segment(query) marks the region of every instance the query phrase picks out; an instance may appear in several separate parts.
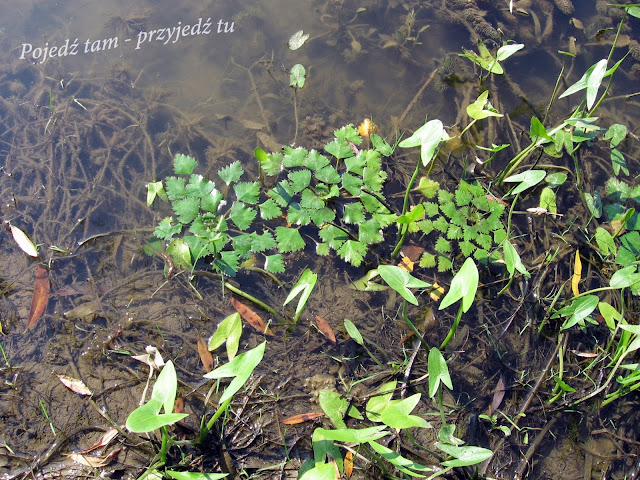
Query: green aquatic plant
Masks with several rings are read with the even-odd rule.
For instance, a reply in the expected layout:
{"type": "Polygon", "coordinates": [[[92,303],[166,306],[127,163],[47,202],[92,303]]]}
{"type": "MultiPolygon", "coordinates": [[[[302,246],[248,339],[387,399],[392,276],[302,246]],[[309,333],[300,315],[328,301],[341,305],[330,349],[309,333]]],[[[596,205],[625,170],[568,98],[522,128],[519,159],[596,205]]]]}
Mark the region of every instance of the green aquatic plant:
{"type": "Polygon", "coordinates": [[[478,183],[461,180],[457,188],[453,193],[441,188],[436,181],[424,181],[420,190],[427,199],[422,205],[425,217],[415,222],[415,228],[432,239],[429,243],[433,246],[433,252],[425,252],[420,260],[420,265],[424,267],[437,267],[440,272],[452,269],[456,255],[462,254],[464,258],[471,256],[482,262],[498,259],[497,247],[507,238],[502,218],[506,205],[487,192],[478,183]]]}
{"type": "Polygon", "coordinates": [[[156,198],[168,199],[174,214],[166,217],[155,228],[154,236],[166,243],[165,252],[177,267],[192,270],[200,259],[209,258],[214,269],[226,275],[235,276],[242,262],[256,254],[264,255],[264,270],[281,274],[285,269],[282,254],[301,250],[307,245],[300,229],[309,227],[308,233],[315,241],[317,255],[328,255],[332,249],[345,261],[359,267],[367,253],[367,248],[383,240],[381,230],[393,225],[398,217],[387,203],[381,191],[387,176],[382,169],[381,151],[390,154],[391,148],[382,138],[377,140],[377,148],[355,152],[363,139],[350,124],[336,131],[336,138],[324,148],[332,157],[328,158],[315,150],[285,147],[283,151],[267,154],[260,150],[256,152],[263,175],[285,177],[269,189],[263,189],[258,181],[240,181],[245,172],[240,162],[234,162],[218,171],[218,175],[225,185],[225,195],[212,181],[194,173],[197,163],[192,157],[177,154],[174,161],[175,176],[167,177],[164,182],[149,183],[147,202],[152,205],[156,198]]]}
{"type": "Polygon", "coordinates": [[[218,348],[226,339],[230,361],[203,376],[208,379],[219,380],[226,378],[232,379],[219,398],[217,408],[208,421],[205,414],[201,419],[199,436],[195,439],[177,441],[170,433],[169,428],[189,415],[185,413],[174,413],[178,384],[175,367],[172,361],[168,361],[163,367],[157,378],[148,401],[131,412],[126,419],[126,428],[132,433],[150,433],[160,429],[161,437],[161,447],[156,457],[147,469],[147,475],[166,475],[171,478],[197,480],[225,478],[228,474],[182,472],[163,468],[167,463],[169,448],[173,445],[201,445],[216,422],[226,411],[235,394],[244,387],[247,381],[263,357],[266,346],[266,341],[256,347],[236,356],[237,346],[236,342],[241,334],[234,325],[239,325],[239,314],[234,314],[223,321],[216,331],[209,345],[210,349],[218,348]]]}

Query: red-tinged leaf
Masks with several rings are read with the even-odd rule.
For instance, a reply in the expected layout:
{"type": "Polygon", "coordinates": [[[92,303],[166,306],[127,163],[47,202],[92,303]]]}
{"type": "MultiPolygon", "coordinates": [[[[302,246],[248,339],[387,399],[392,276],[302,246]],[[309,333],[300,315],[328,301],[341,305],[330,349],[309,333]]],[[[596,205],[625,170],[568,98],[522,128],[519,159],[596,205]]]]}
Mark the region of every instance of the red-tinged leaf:
{"type": "Polygon", "coordinates": [[[94,468],[98,468],[103,467],[109,464],[113,459],[119,453],[120,449],[117,449],[107,455],[102,457],[85,455],[80,453],[63,454],[72,460],[83,465],[88,466],[94,468]]]}
{"type": "Polygon", "coordinates": [[[184,401],[181,397],[177,397],[174,404],[174,412],[172,413],[184,413],[184,401]]]}
{"type": "Polygon", "coordinates": [[[354,465],[353,462],[353,454],[350,450],[346,452],[344,460],[344,465],[345,475],[346,475],[348,479],[352,474],[354,465]]]}
{"type": "Polygon", "coordinates": [[[105,447],[117,436],[119,432],[116,428],[111,428],[104,433],[98,440],[94,445],[75,453],[80,454],[86,454],[92,451],[105,447]]]}
{"type": "Polygon", "coordinates": [[[88,396],[93,395],[91,391],[82,381],[69,376],[63,375],[57,375],[60,381],[69,389],[75,393],[81,395],[88,396]]]}
{"type": "Polygon", "coordinates": [[[502,402],[505,395],[505,386],[503,378],[501,376],[498,381],[495,388],[491,406],[491,412],[496,411],[500,406],[502,402]]]}
{"type": "Polygon", "coordinates": [[[46,309],[49,297],[50,287],[48,274],[48,270],[41,265],[38,265],[34,284],[34,288],[27,327],[25,332],[34,326],[46,309]]]}
{"type": "Polygon", "coordinates": [[[197,349],[204,369],[207,374],[213,369],[214,361],[213,357],[208,348],[206,343],[198,333],[197,338],[197,349]]]}
{"type": "Polygon", "coordinates": [[[411,244],[402,247],[401,255],[408,258],[414,262],[418,260],[424,251],[424,248],[417,245],[411,244]]]}
{"type": "Polygon", "coordinates": [[[286,425],[291,425],[298,424],[312,420],[321,417],[325,415],[324,413],[303,413],[305,414],[300,414],[289,417],[283,420],[282,423],[286,425]]]}
{"type": "Polygon", "coordinates": [[[322,317],[316,315],[315,317],[318,329],[324,336],[334,344],[336,344],[336,337],[332,329],[326,320],[322,317]]]}
{"type": "Polygon", "coordinates": [[[268,328],[266,324],[262,318],[252,310],[241,302],[232,297],[231,300],[231,304],[244,320],[253,328],[257,331],[266,335],[274,336],[274,335],[270,328],[268,328]]]}

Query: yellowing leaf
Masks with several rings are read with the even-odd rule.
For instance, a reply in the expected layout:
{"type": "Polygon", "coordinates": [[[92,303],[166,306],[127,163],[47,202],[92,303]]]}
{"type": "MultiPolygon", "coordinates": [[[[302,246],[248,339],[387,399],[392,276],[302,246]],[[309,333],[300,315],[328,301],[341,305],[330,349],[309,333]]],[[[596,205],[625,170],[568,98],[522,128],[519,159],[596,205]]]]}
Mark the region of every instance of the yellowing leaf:
{"type": "Polygon", "coordinates": [[[353,471],[354,465],[353,454],[351,451],[347,451],[345,455],[344,466],[345,472],[345,476],[346,474],[347,478],[351,477],[353,471]]]}
{"type": "Polygon", "coordinates": [[[93,395],[91,391],[82,381],[69,376],[63,375],[57,375],[60,381],[68,388],[75,393],[88,396],[93,395]]]}
{"type": "Polygon", "coordinates": [[[38,252],[36,247],[33,243],[23,231],[17,227],[12,225],[10,226],[13,238],[21,249],[28,255],[34,257],[38,257],[38,252]]]}
{"type": "Polygon", "coordinates": [[[397,266],[408,272],[413,272],[414,268],[414,263],[409,257],[403,256],[401,260],[401,262],[399,262],[397,266]]]}
{"type": "Polygon", "coordinates": [[[581,279],[582,267],[579,251],[580,250],[576,250],[575,260],[574,265],[574,271],[572,279],[572,292],[574,296],[579,296],[579,283],[581,279]]]}
{"type": "Polygon", "coordinates": [[[442,296],[444,295],[445,291],[444,287],[441,286],[436,282],[435,281],[429,293],[430,298],[434,301],[439,301],[442,296]]]}

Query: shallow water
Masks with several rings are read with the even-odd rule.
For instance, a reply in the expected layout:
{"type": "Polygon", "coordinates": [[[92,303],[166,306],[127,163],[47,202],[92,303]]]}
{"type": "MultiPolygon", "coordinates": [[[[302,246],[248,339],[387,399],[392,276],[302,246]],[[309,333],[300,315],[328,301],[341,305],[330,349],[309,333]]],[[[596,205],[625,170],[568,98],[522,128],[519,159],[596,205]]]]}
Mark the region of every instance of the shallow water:
{"type": "MultiPolygon", "coordinates": [[[[190,288],[185,273],[166,280],[163,258],[142,253],[152,230],[168,209],[146,206],[146,184],[171,174],[173,154],[189,153],[199,161],[199,173],[210,175],[234,160],[241,160],[250,175],[258,176],[252,149],[290,143],[319,149],[340,126],[370,117],[392,144],[398,128],[409,133],[434,117],[458,132],[468,123],[465,107],[477,97],[479,70],[456,54],[474,48],[477,37],[493,48],[501,35],[525,44],[525,49],[503,63],[507,74],[486,80],[493,105],[514,123],[489,119],[470,134],[477,145],[527,143],[530,117],[543,114],[563,64],[566,77],[561,90],[577,80],[590,65],[607,56],[614,31],[596,39],[597,31],[618,24],[596,10],[596,1],[583,1],[573,15],[563,14],[553,2],[514,2],[524,13],[509,14],[507,1],[354,2],[347,0],[288,2],[172,1],[75,1],[9,2],[0,6],[0,206],[3,220],[24,229],[40,247],[41,261],[50,267],[51,295],[44,316],[25,333],[37,263],[18,250],[7,228],[0,246],[2,348],[5,353],[0,391],[0,439],[16,454],[1,456],[0,473],[10,475],[42,468],[45,475],[81,476],[82,469],[61,455],[89,446],[100,435],[92,428],[121,424],[138,404],[149,371],[130,357],[153,345],[176,364],[185,395],[203,379],[196,346],[197,335],[207,338],[232,308],[217,279],[198,274],[190,288]],[[55,374],[82,378],[95,394],[90,401],[66,390],[55,374]],[[288,71],[299,62],[307,68],[306,85],[293,96],[288,71]],[[302,49],[291,51],[286,42],[300,29],[311,36],[302,49]],[[420,96],[415,96],[435,69],[439,72],[420,96]],[[570,50],[575,38],[576,59],[557,53],[570,50]]],[[[318,410],[312,394],[318,383],[360,399],[394,374],[394,367],[412,353],[395,299],[346,288],[366,270],[346,266],[337,257],[319,258],[310,250],[286,258],[289,270],[283,279],[291,286],[303,268],[310,267],[321,277],[304,316],[289,337],[286,326],[277,327],[245,402],[237,402],[225,433],[226,446],[242,478],[294,478],[302,460],[310,455],[311,424],[284,429],[279,422],[290,414],[318,410]],[[382,369],[345,334],[342,319],[351,319],[384,359],[382,369]],[[325,318],[338,334],[338,345],[331,345],[315,328],[314,314],[325,318]],[[352,383],[375,373],[379,375],[354,389],[352,383]],[[284,467],[255,473],[289,459],[284,467]]],[[[502,410],[513,416],[556,347],[556,334],[538,335],[536,330],[548,304],[525,296],[531,286],[522,278],[511,297],[495,300],[502,274],[486,270],[482,280],[485,286],[449,354],[455,389],[445,398],[453,421],[469,441],[494,449],[501,437],[485,424],[477,433],[469,425],[489,407],[498,378],[503,378],[508,390],[502,410]],[[516,311],[512,326],[503,334],[507,319],[516,311]]],[[[596,478],[601,467],[614,479],[637,470],[636,418],[637,394],[633,393],[605,411],[566,409],[536,454],[529,478],[596,478]]],[[[577,227],[589,217],[570,184],[557,192],[563,218],[518,216],[513,228],[523,257],[532,266],[536,257],[555,245],[562,247],[558,262],[536,279],[543,298],[570,276],[572,247],[585,245],[577,227]]],[[[555,383],[547,379],[517,433],[508,440],[486,475],[512,479],[529,444],[557,407],[543,408],[555,383]]],[[[609,99],[600,109],[601,124],[623,123],[638,135],[638,58],[628,57],[615,78],[609,99]]],[[[234,280],[247,291],[279,309],[287,293],[268,279],[247,271],[234,280]]],[[[151,458],[127,444],[106,469],[113,478],[134,478],[151,458]]],[[[585,191],[596,192],[610,175],[610,159],[598,148],[583,157],[585,191]]],[[[402,150],[385,164],[393,190],[401,193],[420,154],[402,150]]],[[[477,150],[445,156],[433,176],[452,189],[477,150]]],[[[590,350],[607,339],[605,328],[573,333],[568,348],[590,350]]],[[[440,344],[453,318],[445,310],[424,334],[431,345],[440,344]]],[[[631,40],[640,38],[638,19],[630,19],[613,59],[622,59],[631,40]]],[[[185,397],[190,426],[196,427],[206,389],[185,397]]],[[[628,183],[638,174],[638,142],[630,139],[621,147],[631,170],[628,183]]],[[[551,125],[571,112],[575,98],[556,100],[545,125],[551,125]]],[[[512,146],[497,156],[487,173],[497,172],[516,151],[512,146]]],[[[447,285],[451,277],[426,268],[415,275],[447,285]]],[[[419,413],[436,413],[423,383],[413,387],[424,394],[419,413]]],[[[417,325],[426,322],[428,300],[422,295],[423,307],[409,312],[417,325]]],[[[256,346],[263,337],[246,329],[240,350],[256,346]]],[[[204,468],[219,470],[217,443],[212,441],[215,452],[204,459],[204,468]]],[[[426,374],[426,357],[420,353],[413,368],[414,379],[426,374]]],[[[580,372],[585,365],[577,360],[571,381],[590,388],[580,372]]],[[[421,445],[433,445],[436,430],[416,436],[421,445]]],[[[523,200],[522,208],[538,205],[533,195],[523,200]]],[[[597,287],[600,280],[595,274],[587,281],[597,287]]],[[[364,469],[359,478],[375,475],[364,469]]]]}

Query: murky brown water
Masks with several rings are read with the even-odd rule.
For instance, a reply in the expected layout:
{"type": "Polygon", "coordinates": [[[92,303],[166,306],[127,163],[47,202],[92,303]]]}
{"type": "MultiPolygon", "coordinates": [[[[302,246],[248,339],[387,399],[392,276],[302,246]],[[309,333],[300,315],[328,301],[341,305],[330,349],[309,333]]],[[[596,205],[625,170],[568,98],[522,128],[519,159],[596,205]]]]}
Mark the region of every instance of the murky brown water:
{"type": "MultiPolygon", "coordinates": [[[[92,473],[61,455],[89,446],[112,421],[120,425],[140,401],[148,368],[129,358],[152,344],[176,364],[184,395],[201,382],[203,371],[196,349],[196,335],[206,338],[232,309],[218,279],[196,275],[197,296],[184,275],[165,280],[163,259],[142,253],[151,231],[164,212],[146,207],[146,184],[170,173],[174,153],[190,153],[199,160],[201,174],[212,174],[235,158],[256,174],[253,148],[292,143],[319,149],[339,126],[371,117],[392,142],[395,127],[413,131],[428,117],[458,127],[466,125],[465,107],[477,97],[477,71],[455,54],[473,47],[477,38],[499,40],[501,32],[527,47],[504,65],[509,76],[489,79],[493,105],[513,119],[514,130],[491,120],[472,133],[478,144],[526,142],[530,116],[544,111],[563,62],[571,83],[609,51],[611,32],[600,42],[594,38],[598,30],[618,25],[597,10],[595,1],[574,1],[576,12],[567,16],[551,1],[513,2],[530,15],[508,13],[508,1],[264,1],[118,1],[5,2],[0,8],[0,203],[2,219],[23,229],[40,245],[41,261],[50,268],[51,296],[44,316],[25,333],[37,263],[20,252],[7,228],[0,241],[1,345],[7,357],[0,370],[0,473],[8,479],[35,476],[75,478],[92,473]],[[307,84],[297,94],[297,136],[293,96],[287,70],[299,62],[307,67],[307,84]],[[68,391],[55,375],[81,377],[94,393],[90,401],[68,391]],[[286,45],[291,35],[301,29],[312,36],[305,46],[293,52],[286,45]],[[570,49],[572,36],[580,52],[574,62],[556,52],[570,49]],[[436,68],[440,69],[431,85],[412,103],[417,91],[436,68]]],[[[306,313],[290,337],[279,327],[250,386],[251,397],[235,403],[223,441],[241,478],[294,478],[302,461],[309,456],[312,425],[285,428],[280,421],[291,414],[316,410],[311,389],[334,388],[359,400],[394,373],[393,367],[412,354],[396,301],[347,289],[347,284],[365,272],[307,252],[286,259],[293,268],[283,279],[292,284],[304,267],[311,267],[320,277],[306,313]],[[351,319],[389,365],[382,369],[345,335],[342,319],[351,319]],[[313,326],[313,314],[325,317],[339,335],[334,347],[313,326]],[[352,382],[376,374],[353,390],[352,382]]],[[[466,440],[493,449],[502,437],[485,426],[476,431],[469,425],[489,407],[498,378],[503,377],[508,390],[503,410],[513,417],[554,352],[557,337],[538,335],[537,328],[547,303],[507,298],[497,301],[491,272],[485,270],[478,307],[465,316],[449,364],[456,388],[444,399],[466,440]],[[516,311],[512,326],[501,336],[505,322],[516,311]]],[[[565,410],[536,452],[529,478],[620,478],[638,471],[637,393],[604,410],[565,410]]],[[[531,443],[557,410],[543,408],[554,382],[547,379],[519,425],[522,429],[506,440],[486,475],[512,479],[531,443]]],[[[640,112],[637,95],[638,59],[629,57],[613,83],[612,97],[600,111],[603,126],[620,121],[636,133],[640,112]]],[[[583,225],[588,217],[569,188],[558,193],[565,215],[562,219],[534,218],[531,231],[561,233],[572,247],[584,243],[572,224],[583,225]]],[[[112,478],[135,478],[153,455],[134,447],[130,437],[106,470],[112,478]]],[[[288,293],[257,274],[243,274],[234,280],[252,294],[278,308],[288,293]]],[[[557,237],[534,238],[523,215],[513,228],[522,236],[521,253],[529,263],[551,246],[565,246],[557,237]]],[[[568,278],[572,249],[565,248],[554,265],[535,278],[543,297],[568,278]]],[[[586,191],[595,191],[610,173],[605,151],[596,149],[584,159],[586,191]]],[[[402,152],[385,165],[400,192],[417,160],[417,152],[402,152]]],[[[442,183],[454,187],[470,152],[451,157],[435,174],[442,183]]],[[[185,397],[187,425],[196,428],[208,386],[185,397]]],[[[606,340],[606,331],[596,329],[570,338],[569,348],[589,350],[606,340]]],[[[441,311],[425,338],[439,345],[452,320],[441,311]]],[[[637,19],[631,19],[616,58],[621,58],[640,31],[637,19]]],[[[638,173],[639,143],[630,141],[624,146],[633,178],[638,173]]],[[[215,441],[203,461],[203,468],[219,471],[220,448],[215,441]]],[[[570,99],[556,102],[548,124],[571,111],[570,99]]],[[[263,337],[245,330],[241,351],[258,345],[263,337]]],[[[426,358],[420,353],[413,368],[414,379],[426,374],[426,358]]],[[[450,277],[426,270],[416,275],[446,284],[450,277]]],[[[437,430],[419,434],[417,442],[431,447],[437,430]]],[[[573,384],[591,388],[575,363],[573,384]]],[[[417,325],[425,321],[426,306],[410,312],[417,325]]],[[[437,412],[424,392],[420,413],[437,412]]],[[[357,478],[370,478],[376,474],[364,469],[357,478]]],[[[426,453],[422,463],[438,463],[426,453]]],[[[506,162],[513,149],[495,162],[506,162]]]]}

